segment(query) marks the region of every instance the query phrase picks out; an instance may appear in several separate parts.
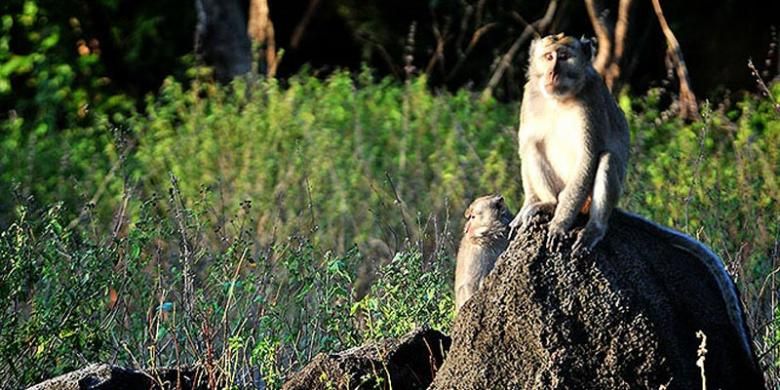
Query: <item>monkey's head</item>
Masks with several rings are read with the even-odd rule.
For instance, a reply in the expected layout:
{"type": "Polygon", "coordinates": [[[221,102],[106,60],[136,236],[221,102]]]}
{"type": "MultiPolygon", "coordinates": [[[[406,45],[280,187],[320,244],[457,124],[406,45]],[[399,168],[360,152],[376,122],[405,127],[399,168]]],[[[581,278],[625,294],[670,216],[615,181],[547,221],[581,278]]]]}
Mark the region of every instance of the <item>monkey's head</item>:
{"type": "Polygon", "coordinates": [[[501,195],[489,195],[478,198],[472,202],[465,212],[466,223],[464,227],[464,235],[469,235],[475,237],[482,237],[495,234],[502,234],[513,218],[512,214],[507,208],[501,195]]]}
{"type": "Polygon", "coordinates": [[[575,95],[581,90],[585,83],[588,74],[592,69],[593,45],[592,41],[584,38],[579,39],[561,34],[551,35],[534,40],[530,46],[528,76],[529,81],[538,83],[537,86],[545,96],[564,100],[575,95]]]}

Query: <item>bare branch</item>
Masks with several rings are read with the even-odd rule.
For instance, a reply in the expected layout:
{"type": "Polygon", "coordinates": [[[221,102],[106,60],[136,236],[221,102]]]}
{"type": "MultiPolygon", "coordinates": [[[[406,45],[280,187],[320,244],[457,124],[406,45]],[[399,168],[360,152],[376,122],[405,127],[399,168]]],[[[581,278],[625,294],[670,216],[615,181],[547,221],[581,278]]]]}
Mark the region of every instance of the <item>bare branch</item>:
{"type": "Polygon", "coordinates": [[[247,32],[251,39],[258,44],[267,44],[265,49],[267,68],[267,76],[272,77],[275,75],[278,64],[276,56],[275,35],[273,24],[269,15],[269,9],[267,0],[250,0],[249,18],[247,32]]]}
{"type": "Polygon", "coordinates": [[[699,115],[697,100],[690,86],[690,81],[688,72],[679,43],[664,17],[662,9],[659,0],[651,0],[655,12],[662,30],[667,42],[667,54],[672,60],[679,83],[679,94],[680,116],[687,119],[697,119],[699,115]]]}
{"type": "Polygon", "coordinates": [[[532,24],[527,26],[515,41],[510,48],[502,57],[481,96],[482,99],[485,99],[493,94],[493,91],[501,79],[522,45],[533,35],[538,35],[538,31],[545,31],[554,17],[557,6],[557,0],[551,0],[543,17],[532,24]]]}
{"type": "Polygon", "coordinates": [[[264,43],[267,37],[267,27],[270,22],[268,5],[267,0],[251,0],[250,3],[248,27],[248,34],[253,41],[260,43],[264,43]]]}
{"type": "Polygon", "coordinates": [[[601,14],[603,8],[601,2],[597,3],[593,0],[585,0],[586,7],[598,42],[598,51],[595,59],[593,65],[596,71],[603,76],[608,65],[612,59],[612,53],[613,35],[611,29],[603,19],[601,14]]]}
{"type": "Polygon", "coordinates": [[[445,80],[451,80],[457,73],[464,64],[469,55],[472,51],[483,35],[492,28],[496,26],[496,23],[489,23],[477,29],[473,34],[466,49],[460,57],[458,61],[447,76],[445,80]]]}
{"type": "Polygon", "coordinates": [[[612,54],[611,62],[606,70],[605,77],[605,82],[610,91],[613,91],[619,82],[622,70],[621,67],[625,50],[625,46],[628,34],[628,29],[630,21],[630,16],[631,8],[633,4],[633,0],[621,0],[619,4],[618,16],[615,28],[614,41],[614,50],[612,54]]]}
{"type": "Polygon", "coordinates": [[[752,59],[748,59],[748,67],[751,71],[751,73],[754,77],[759,88],[762,94],[766,96],[773,104],[777,112],[780,113],[780,103],[776,100],[766,84],[761,77],[759,72],[753,63],[752,59]]]}
{"type": "Polygon", "coordinates": [[[438,63],[442,76],[445,76],[444,68],[445,64],[444,52],[445,46],[448,40],[449,22],[445,23],[443,30],[439,28],[438,22],[436,22],[436,18],[434,14],[432,18],[434,20],[432,28],[436,42],[436,47],[426,67],[425,73],[429,78],[433,70],[434,66],[438,63]]]}
{"type": "Polygon", "coordinates": [[[299,46],[306,29],[312,17],[320,4],[320,0],[310,0],[306,11],[304,15],[300,21],[297,25],[291,37],[290,43],[290,47],[295,50],[299,46]]]}

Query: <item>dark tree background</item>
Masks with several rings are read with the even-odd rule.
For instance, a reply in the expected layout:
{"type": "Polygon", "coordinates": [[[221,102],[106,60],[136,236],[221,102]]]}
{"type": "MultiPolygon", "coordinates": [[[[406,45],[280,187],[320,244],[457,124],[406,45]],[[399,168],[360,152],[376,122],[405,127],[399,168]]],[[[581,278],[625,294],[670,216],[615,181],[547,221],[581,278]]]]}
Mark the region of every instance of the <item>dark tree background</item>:
{"type": "MultiPolygon", "coordinates": [[[[0,7],[1,14],[18,14],[32,2],[45,17],[39,28],[56,28],[60,34],[57,48],[48,54],[65,63],[75,63],[85,46],[100,57],[89,74],[107,77],[102,87],[137,97],[157,89],[165,76],[180,75],[195,59],[216,66],[216,78],[223,80],[248,70],[253,55],[260,59],[258,73],[272,73],[283,78],[307,68],[322,75],[336,68],[358,69],[365,63],[379,74],[403,79],[410,73],[427,73],[432,86],[452,89],[467,86],[479,91],[489,85],[502,57],[516,46],[508,65],[491,90],[499,98],[515,99],[521,92],[528,39],[517,42],[531,23],[540,34],[563,31],[575,35],[595,35],[584,0],[556,0],[550,20],[543,20],[549,1],[507,0],[407,0],[367,2],[359,0],[170,0],[166,1],[70,0],[5,0],[0,7]],[[246,31],[252,24],[252,5],[266,5],[261,33],[252,37],[246,31]],[[199,56],[192,56],[197,46],[199,56]]],[[[774,28],[780,14],[780,2],[764,0],[664,1],[661,5],[685,55],[693,91],[704,98],[728,90],[753,89],[753,82],[746,63],[752,57],[767,78],[777,75],[777,51],[770,53],[778,44],[774,28]]],[[[669,78],[665,61],[666,43],[649,0],[634,0],[629,21],[620,82],[638,93],[669,78]]],[[[37,27],[14,25],[10,31],[9,52],[25,54],[37,49],[28,36],[37,27]]],[[[11,77],[15,97],[2,97],[2,108],[12,107],[30,93],[24,76],[11,77]]],[[[613,24],[618,15],[619,0],[597,1],[603,21],[613,24]]]]}

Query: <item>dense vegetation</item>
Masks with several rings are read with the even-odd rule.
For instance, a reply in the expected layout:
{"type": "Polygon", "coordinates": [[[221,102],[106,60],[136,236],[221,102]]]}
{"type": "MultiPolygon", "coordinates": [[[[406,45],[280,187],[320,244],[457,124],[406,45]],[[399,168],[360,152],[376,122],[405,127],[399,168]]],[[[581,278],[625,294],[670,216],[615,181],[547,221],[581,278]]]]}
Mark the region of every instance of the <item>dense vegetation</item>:
{"type": "MultiPolygon", "coordinates": [[[[452,319],[452,259],[465,204],[480,193],[502,192],[515,210],[521,199],[515,132],[517,107],[479,98],[465,89],[454,94],[430,92],[423,76],[402,84],[372,77],[368,69],[359,74],[338,73],[324,80],[302,74],[282,84],[275,80],[239,80],[226,87],[203,81],[195,69],[188,85],[169,79],[141,110],[95,110],[40,131],[45,118],[17,116],[0,121],[1,232],[0,240],[0,375],[11,388],[27,385],[94,361],[149,367],[201,364],[237,387],[262,380],[272,389],[319,351],[347,348],[372,339],[398,335],[424,323],[447,331],[452,319]],[[370,288],[358,289],[374,272],[370,264],[381,264],[370,288]]],[[[774,273],[780,264],[780,117],[770,97],[746,96],[740,101],[704,105],[701,121],[685,124],[660,105],[665,92],[655,89],[645,96],[619,99],[631,123],[633,155],[622,206],[693,235],[712,246],[738,280],[762,364],[775,382],[780,368],[780,307],[776,304],[778,285],[774,273]]],[[[774,84],[772,96],[780,100],[780,84],[774,84]]]]}

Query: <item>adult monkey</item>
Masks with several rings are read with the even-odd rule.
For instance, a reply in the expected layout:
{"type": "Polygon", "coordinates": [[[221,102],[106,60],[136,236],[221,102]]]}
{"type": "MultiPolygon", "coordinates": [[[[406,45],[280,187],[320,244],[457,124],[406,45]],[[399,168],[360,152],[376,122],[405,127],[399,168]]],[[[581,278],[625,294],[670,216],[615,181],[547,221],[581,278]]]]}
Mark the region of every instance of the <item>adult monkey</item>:
{"type": "Polygon", "coordinates": [[[601,78],[591,65],[593,46],[590,40],[570,37],[561,33],[534,40],[531,44],[529,66],[521,110],[519,134],[519,152],[522,162],[522,178],[525,197],[522,209],[511,223],[512,228],[527,224],[542,209],[554,209],[554,214],[549,226],[547,246],[551,250],[558,249],[566,232],[570,229],[580,211],[589,213],[588,223],[578,233],[572,249],[575,254],[589,252],[603,237],[607,229],[607,221],[622,192],[629,150],[629,134],[627,121],[601,78]]]}
{"type": "MultiPolygon", "coordinates": [[[[555,209],[548,230],[547,249],[557,251],[563,238],[580,212],[589,213],[589,218],[584,228],[578,232],[572,251],[576,254],[591,251],[606,234],[608,220],[622,192],[629,151],[629,133],[626,120],[601,78],[591,65],[593,46],[589,40],[575,38],[558,34],[535,40],[531,43],[528,76],[522,103],[519,133],[519,150],[525,199],[521,210],[510,224],[512,229],[529,223],[533,216],[544,209],[555,209]]],[[[658,237],[697,258],[707,267],[718,286],[726,307],[730,321],[739,335],[742,348],[751,364],[756,363],[749,333],[736,286],[724,267],[721,259],[700,242],[686,235],[625,211],[616,210],[616,218],[653,236],[658,237]]]]}

